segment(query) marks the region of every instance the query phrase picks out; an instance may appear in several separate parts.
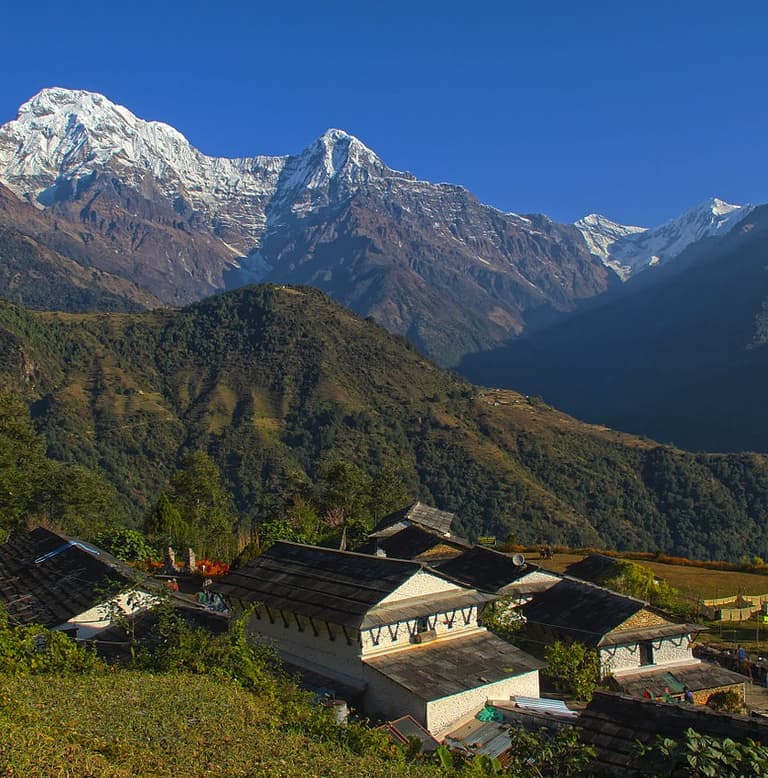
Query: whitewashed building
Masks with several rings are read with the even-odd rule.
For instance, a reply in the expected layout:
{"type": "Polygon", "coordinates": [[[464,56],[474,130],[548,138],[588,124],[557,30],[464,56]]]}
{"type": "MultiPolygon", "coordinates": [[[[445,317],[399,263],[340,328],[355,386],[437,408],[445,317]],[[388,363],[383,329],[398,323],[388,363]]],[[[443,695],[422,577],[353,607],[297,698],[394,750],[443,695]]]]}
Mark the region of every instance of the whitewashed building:
{"type": "Polygon", "coordinates": [[[478,622],[479,612],[493,596],[470,589],[428,568],[422,563],[283,542],[278,542],[248,566],[232,572],[214,587],[229,600],[233,612],[256,606],[248,626],[252,632],[273,642],[282,658],[288,663],[346,689],[357,690],[367,715],[389,718],[409,714],[436,736],[484,705],[486,700],[539,695],[539,661],[486,631],[478,622]]]}
{"type": "Polygon", "coordinates": [[[41,527],[30,531],[15,534],[0,546],[0,601],[5,609],[10,624],[14,626],[36,624],[67,632],[80,641],[92,639],[111,626],[110,611],[113,606],[131,615],[151,606],[157,599],[137,586],[137,572],[96,546],[41,527]]]}

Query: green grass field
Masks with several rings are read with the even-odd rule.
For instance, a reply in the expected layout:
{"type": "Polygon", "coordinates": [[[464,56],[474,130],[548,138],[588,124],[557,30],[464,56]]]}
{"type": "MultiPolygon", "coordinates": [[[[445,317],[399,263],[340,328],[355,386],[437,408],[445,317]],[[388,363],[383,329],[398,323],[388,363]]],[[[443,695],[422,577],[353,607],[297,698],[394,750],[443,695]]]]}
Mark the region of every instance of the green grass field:
{"type": "Polygon", "coordinates": [[[307,778],[311,776],[377,778],[415,778],[442,775],[437,768],[393,761],[387,745],[379,753],[358,755],[344,744],[325,739],[322,733],[302,731],[301,723],[286,718],[279,705],[230,683],[204,676],[183,675],[153,675],[123,670],[92,677],[31,676],[21,677],[0,676],[0,773],[7,778],[125,778],[139,776],[162,778],[215,776],[221,778],[264,776],[307,778]]]}

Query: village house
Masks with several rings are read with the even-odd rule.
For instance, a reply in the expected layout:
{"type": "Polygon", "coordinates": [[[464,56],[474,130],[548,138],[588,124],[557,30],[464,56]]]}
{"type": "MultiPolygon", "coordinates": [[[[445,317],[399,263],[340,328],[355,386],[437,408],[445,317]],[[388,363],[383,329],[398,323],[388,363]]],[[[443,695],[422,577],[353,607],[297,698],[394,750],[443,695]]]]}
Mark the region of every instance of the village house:
{"type": "Polygon", "coordinates": [[[425,562],[433,565],[454,557],[471,548],[471,544],[464,540],[453,536],[448,536],[436,530],[413,523],[394,532],[381,535],[372,535],[367,542],[357,550],[361,553],[425,562]]]}
{"type": "Polygon", "coordinates": [[[482,546],[473,546],[447,560],[434,563],[434,569],[443,574],[479,590],[496,594],[500,596],[511,597],[519,604],[526,602],[536,593],[543,591],[553,586],[561,580],[561,576],[543,569],[526,561],[522,554],[507,554],[482,546]]]}
{"type": "Polygon", "coordinates": [[[126,613],[135,613],[152,605],[154,598],[137,586],[137,573],[125,564],[93,545],[38,526],[33,531],[17,533],[0,546],[0,600],[12,626],[39,624],[48,628],[66,631],[78,640],[90,640],[111,626],[109,611],[116,607],[126,613]]]}
{"type": "Polygon", "coordinates": [[[451,537],[453,533],[453,525],[455,521],[455,514],[432,507],[417,501],[382,518],[374,528],[369,537],[374,539],[388,537],[410,526],[415,525],[431,530],[445,537],[451,537]]]}
{"type": "Polygon", "coordinates": [[[252,633],[274,643],[281,657],[290,664],[321,678],[327,688],[357,691],[366,714],[391,719],[409,715],[435,735],[446,731],[459,720],[482,708],[487,699],[508,699],[514,695],[539,696],[539,661],[485,630],[478,622],[480,611],[493,596],[462,585],[428,568],[424,563],[335,550],[280,541],[250,564],[234,571],[213,586],[227,598],[234,613],[255,607],[248,626],[252,633]]]}
{"type": "Polygon", "coordinates": [[[730,689],[737,691],[744,700],[744,678],[728,670],[703,662],[692,655],[692,637],[706,628],[695,624],[677,622],[646,602],[596,585],[566,577],[550,588],[533,596],[521,609],[527,636],[534,641],[552,643],[557,640],[579,642],[595,649],[599,655],[602,674],[616,689],[639,696],[650,694],[656,697],[682,698],[686,687],[692,691],[695,702],[703,704],[715,692],[730,689]]]}

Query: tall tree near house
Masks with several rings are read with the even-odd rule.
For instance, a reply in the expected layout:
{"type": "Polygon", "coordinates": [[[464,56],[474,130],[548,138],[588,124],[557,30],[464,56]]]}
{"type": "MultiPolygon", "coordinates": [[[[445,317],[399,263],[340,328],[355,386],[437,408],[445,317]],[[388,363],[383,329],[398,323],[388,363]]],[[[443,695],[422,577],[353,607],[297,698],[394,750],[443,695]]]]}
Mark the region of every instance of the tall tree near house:
{"type": "Polygon", "coordinates": [[[159,547],[165,545],[173,546],[184,543],[188,538],[190,529],[183,520],[179,511],[166,492],[162,492],[157,502],[145,519],[143,528],[149,542],[159,547]]]}
{"type": "Polygon", "coordinates": [[[38,492],[51,470],[51,463],[46,460],[42,442],[36,435],[30,419],[27,407],[15,396],[4,395],[0,397],[0,526],[4,530],[10,530],[22,524],[38,492]]]}
{"type": "Polygon", "coordinates": [[[597,651],[577,642],[566,643],[557,641],[545,648],[545,657],[546,667],[542,673],[550,678],[558,689],[572,695],[581,700],[589,700],[598,684],[600,675],[600,660],[597,651]]]}
{"type": "Polygon", "coordinates": [[[180,470],[175,473],[171,480],[173,503],[178,509],[184,522],[188,527],[188,539],[198,553],[204,556],[228,561],[233,558],[236,548],[235,528],[237,523],[232,495],[223,487],[219,468],[205,451],[194,451],[185,456],[180,470]]]}
{"type": "Polygon", "coordinates": [[[372,521],[374,525],[385,516],[401,508],[409,503],[411,499],[403,479],[394,467],[387,465],[375,472],[370,482],[369,497],[369,508],[372,521]]]}

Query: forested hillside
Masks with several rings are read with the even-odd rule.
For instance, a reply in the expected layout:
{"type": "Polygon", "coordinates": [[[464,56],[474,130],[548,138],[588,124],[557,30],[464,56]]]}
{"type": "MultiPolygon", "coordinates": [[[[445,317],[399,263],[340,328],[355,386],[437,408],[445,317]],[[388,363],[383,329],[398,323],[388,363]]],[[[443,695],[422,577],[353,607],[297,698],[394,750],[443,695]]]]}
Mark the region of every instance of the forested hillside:
{"type": "Polygon", "coordinates": [[[768,556],[768,460],[756,455],[695,455],[602,428],[584,425],[536,401],[509,391],[480,390],[429,362],[403,340],[341,308],[315,289],[267,286],[245,288],[175,311],[123,314],[34,313],[6,303],[0,307],[0,381],[5,391],[23,397],[52,458],[102,473],[120,494],[115,503],[119,521],[140,524],[165,490],[186,454],[208,451],[233,495],[237,530],[243,538],[267,521],[296,516],[296,500],[310,499],[327,511],[342,502],[348,517],[372,522],[377,511],[398,499],[418,498],[457,513],[466,535],[490,534],[523,542],[551,541],[671,552],[693,557],[734,559],[744,555],[768,556]]]}

